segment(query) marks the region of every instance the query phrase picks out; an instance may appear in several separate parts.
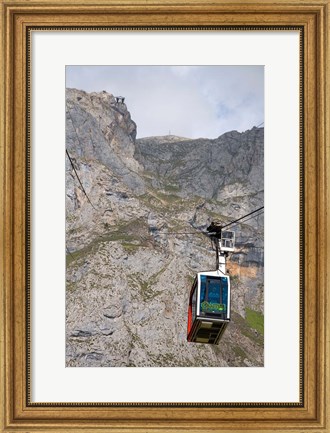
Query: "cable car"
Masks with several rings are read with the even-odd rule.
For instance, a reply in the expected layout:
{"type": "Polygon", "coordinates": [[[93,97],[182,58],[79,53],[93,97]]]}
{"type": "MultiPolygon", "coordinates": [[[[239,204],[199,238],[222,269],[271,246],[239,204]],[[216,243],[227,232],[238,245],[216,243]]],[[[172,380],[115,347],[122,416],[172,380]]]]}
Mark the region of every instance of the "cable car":
{"type": "Polygon", "coordinates": [[[224,232],[220,230],[214,230],[214,226],[211,225],[208,230],[213,232],[210,236],[216,246],[217,260],[217,269],[214,271],[198,272],[196,276],[191,290],[189,299],[187,339],[190,342],[209,344],[218,344],[224,332],[230,321],[230,277],[226,273],[225,265],[228,254],[234,250],[235,235],[234,232],[224,232]]]}

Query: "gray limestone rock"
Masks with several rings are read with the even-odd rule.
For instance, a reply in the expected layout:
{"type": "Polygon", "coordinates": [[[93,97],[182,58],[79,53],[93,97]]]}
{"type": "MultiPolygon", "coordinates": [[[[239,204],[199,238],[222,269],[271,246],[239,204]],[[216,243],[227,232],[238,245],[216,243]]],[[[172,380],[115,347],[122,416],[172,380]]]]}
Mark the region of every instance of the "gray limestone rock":
{"type": "Polygon", "coordinates": [[[228,258],[228,269],[232,277],[232,320],[218,346],[188,343],[186,339],[188,298],[194,275],[198,271],[215,269],[215,254],[208,239],[200,233],[215,219],[224,223],[246,214],[263,205],[263,128],[256,128],[242,133],[232,131],[212,140],[203,138],[196,140],[174,136],[150,137],[136,140],[136,125],[132,120],[125,104],[117,103],[113,95],[105,92],[89,94],[75,89],[67,89],[66,144],[75,169],[67,157],[66,166],[66,366],[100,367],[133,366],[139,367],[198,366],[263,366],[263,243],[264,235],[262,215],[235,226],[237,251],[228,258]],[[178,232],[194,234],[173,235],[178,232]]]}

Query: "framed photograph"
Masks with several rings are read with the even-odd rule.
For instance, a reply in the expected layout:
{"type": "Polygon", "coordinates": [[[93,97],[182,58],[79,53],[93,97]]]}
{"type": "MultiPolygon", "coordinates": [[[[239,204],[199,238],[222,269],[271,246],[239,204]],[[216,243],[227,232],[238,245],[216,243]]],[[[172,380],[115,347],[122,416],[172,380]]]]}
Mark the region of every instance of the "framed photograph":
{"type": "Polygon", "coordinates": [[[48,431],[175,432],[278,431],[329,432],[329,370],[328,247],[329,87],[326,80],[329,69],[329,1],[286,2],[168,1],[99,1],[45,1],[21,4],[14,1],[2,2],[1,137],[2,270],[1,299],[1,431],[48,431]]]}

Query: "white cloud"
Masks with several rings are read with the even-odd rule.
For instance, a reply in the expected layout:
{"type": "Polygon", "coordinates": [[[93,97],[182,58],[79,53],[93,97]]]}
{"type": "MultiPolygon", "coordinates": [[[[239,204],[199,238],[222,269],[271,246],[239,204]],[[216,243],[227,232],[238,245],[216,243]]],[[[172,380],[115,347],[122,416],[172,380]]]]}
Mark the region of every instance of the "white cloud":
{"type": "Polygon", "coordinates": [[[125,95],[128,109],[133,119],[138,125],[138,137],[170,134],[193,138],[202,137],[214,138],[225,132],[232,130],[244,131],[263,122],[264,116],[264,72],[262,66],[67,66],[67,87],[74,87],[88,92],[105,90],[115,95],[125,95]]]}

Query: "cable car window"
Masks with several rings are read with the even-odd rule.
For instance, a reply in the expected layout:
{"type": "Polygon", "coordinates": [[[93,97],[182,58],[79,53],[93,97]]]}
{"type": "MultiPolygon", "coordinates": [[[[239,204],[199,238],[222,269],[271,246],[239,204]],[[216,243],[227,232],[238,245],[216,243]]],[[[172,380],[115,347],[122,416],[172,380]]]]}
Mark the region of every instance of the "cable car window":
{"type": "Polygon", "coordinates": [[[222,293],[222,302],[226,307],[224,311],[226,313],[227,313],[228,297],[228,280],[229,279],[221,277],[222,293]]]}
{"type": "Polygon", "coordinates": [[[205,275],[201,275],[200,279],[201,283],[200,292],[200,300],[201,304],[205,299],[206,287],[206,281],[207,279],[205,275]]]}
{"type": "Polygon", "coordinates": [[[202,316],[207,316],[209,315],[224,318],[227,316],[228,290],[228,282],[226,277],[213,277],[201,276],[201,285],[200,308],[200,312],[202,316]]]}
{"type": "Polygon", "coordinates": [[[220,281],[214,279],[210,279],[208,282],[208,302],[215,304],[216,303],[220,303],[221,301],[221,286],[220,281]]]}

